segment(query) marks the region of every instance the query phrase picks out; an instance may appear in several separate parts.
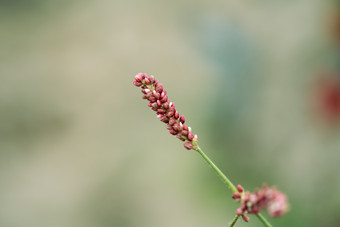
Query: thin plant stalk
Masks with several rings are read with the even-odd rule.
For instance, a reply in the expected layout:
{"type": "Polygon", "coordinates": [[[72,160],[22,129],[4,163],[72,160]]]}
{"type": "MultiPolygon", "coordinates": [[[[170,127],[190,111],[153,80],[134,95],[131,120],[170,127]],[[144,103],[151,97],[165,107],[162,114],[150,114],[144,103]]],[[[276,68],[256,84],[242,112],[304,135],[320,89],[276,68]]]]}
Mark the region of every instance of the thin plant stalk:
{"type": "Polygon", "coordinates": [[[230,225],[230,227],[234,227],[234,226],[239,218],[241,216],[238,215],[237,214],[230,225]]]}
{"type": "Polygon", "coordinates": [[[203,158],[213,169],[217,174],[217,175],[221,177],[221,178],[228,186],[233,192],[237,192],[237,190],[235,186],[223,173],[212,161],[202,150],[200,147],[197,147],[197,150],[196,150],[203,158]]]}
{"type": "MultiPolygon", "coordinates": [[[[234,192],[237,192],[237,188],[235,186],[228,178],[213,162],[202,150],[198,145],[195,150],[200,154],[203,158],[212,168],[223,181],[223,182],[227,184],[230,189],[234,192]]],[[[259,214],[256,215],[263,224],[264,226],[268,227],[272,227],[272,226],[266,219],[266,218],[259,213],[259,214]]],[[[235,218],[231,226],[234,226],[238,218],[235,218]]],[[[240,216],[238,215],[237,215],[238,217],[240,216]]]]}
{"type": "Polygon", "coordinates": [[[272,227],[272,226],[265,218],[261,213],[259,213],[255,216],[257,216],[259,220],[263,223],[263,225],[268,227],[272,227]]]}

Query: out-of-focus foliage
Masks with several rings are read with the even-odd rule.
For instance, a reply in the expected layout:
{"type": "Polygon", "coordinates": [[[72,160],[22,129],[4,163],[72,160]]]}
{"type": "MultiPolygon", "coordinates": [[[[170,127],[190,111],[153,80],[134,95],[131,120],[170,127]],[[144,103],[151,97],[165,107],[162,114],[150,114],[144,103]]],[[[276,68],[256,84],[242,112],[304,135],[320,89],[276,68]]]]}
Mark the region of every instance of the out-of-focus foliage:
{"type": "MultiPolygon", "coordinates": [[[[227,226],[234,216],[237,206],[231,198],[231,192],[195,152],[185,150],[180,143],[167,132],[141,99],[141,92],[132,85],[133,76],[140,71],[155,75],[166,87],[170,99],[176,102],[176,108],[185,115],[188,123],[198,135],[201,148],[207,153],[235,184],[241,184],[249,191],[265,182],[277,186],[288,195],[292,209],[284,218],[271,220],[274,226],[339,226],[340,201],[337,194],[340,190],[338,163],[340,159],[339,124],[337,118],[339,67],[339,45],[335,23],[339,17],[340,5],[333,1],[302,0],[298,1],[244,1],[236,0],[224,1],[190,0],[162,1],[53,1],[47,0],[0,1],[0,226],[9,227],[61,226],[65,227],[116,226],[122,227],[145,226],[227,226]],[[332,111],[332,120],[324,114],[332,111]],[[319,81],[327,81],[326,86],[319,81]]],[[[239,222],[236,226],[262,226],[254,216],[249,224],[239,222]]]]}

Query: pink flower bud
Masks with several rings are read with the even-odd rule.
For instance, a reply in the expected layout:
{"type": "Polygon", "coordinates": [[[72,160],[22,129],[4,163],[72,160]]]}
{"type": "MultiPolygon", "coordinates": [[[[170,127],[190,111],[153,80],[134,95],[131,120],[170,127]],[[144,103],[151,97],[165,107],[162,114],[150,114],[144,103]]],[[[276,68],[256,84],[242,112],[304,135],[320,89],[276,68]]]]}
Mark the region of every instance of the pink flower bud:
{"type": "Polygon", "coordinates": [[[144,81],[144,82],[146,85],[150,85],[151,83],[151,82],[147,77],[144,81]]]}
{"type": "Polygon", "coordinates": [[[176,123],[176,119],[175,121],[172,117],[169,121],[169,125],[172,126],[176,123]]]}
{"type": "Polygon", "coordinates": [[[241,215],[243,212],[241,208],[238,208],[236,211],[237,215],[241,215]]]}
{"type": "Polygon", "coordinates": [[[240,199],[241,198],[241,194],[237,192],[234,192],[233,196],[231,197],[234,199],[240,199]]]}
{"type": "Polygon", "coordinates": [[[149,78],[152,84],[153,83],[155,82],[155,78],[152,74],[149,78]]]}
{"type": "Polygon", "coordinates": [[[166,116],[162,116],[164,117],[160,118],[160,122],[161,121],[165,123],[168,123],[169,122],[169,118],[166,117],[166,116]]]}
{"type": "Polygon", "coordinates": [[[162,116],[164,117],[160,118],[160,121],[167,124],[169,121],[169,120],[166,116],[162,116]]]}
{"type": "Polygon", "coordinates": [[[237,189],[241,194],[244,190],[243,187],[240,185],[239,186],[238,184],[237,189]]]}
{"type": "MultiPolygon", "coordinates": [[[[145,92],[147,98],[152,97],[152,95],[153,97],[152,92],[148,91],[150,92],[145,92]]],[[[146,88],[145,90],[147,90],[146,88]]]]}
{"type": "Polygon", "coordinates": [[[185,119],[184,115],[181,115],[179,119],[179,120],[183,125],[185,121],[185,119]]]}
{"type": "Polygon", "coordinates": [[[169,111],[167,114],[167,116],[170,117],[168,118],[173,117],[174,113],[174,112],[169,111]]]}
{"type": "Polygon", "coordinates": [[[163,85],[162,84],[158,84],[156,88],[156,91],[160,93],[163,91],[163,85]]]}
{"type": "Polygon", "coordinates": [[[188,136],[188,133],[190,133],[186,130],[182,130],[181,133],[183,136],[188,136]]]}
{"type": "Polygon", "coordinates": [[[174,115],[175,119],[177,120],[179,117],[179,113],[176,109],[176,111],[174,115]]]}
{"type": "Polygon", "coordinates": [[[243,214],[242,217],[245,222],[249,222],[249,217],[243,214]]]}
{"type": "Polygon", "coordinates": [[[184,142],[184,147],[189,150],[190,150],[194,147],[193,146],[190,142],[186,142],[185,144],[184,142]]]}
{"type": "Polygon", "coordinates": [[[154,97],[150,97],[147,99],[151,102],[156,102],[156,98],[154,97]]]}
{"type": "Polygon", "coordinates": [[[168,96],[166,94],[161,100],[162,103],[164,103],[168,101],[168,96]]]}
{"type": "Polygon", "coordinates": [[[180,127],[177,123],[173,125],[173,129],[178,132],[180,131],[180,127]]]}
{"type": "Polygon", "coordinates": [[[137,82],[141,82],[143,78],[142,75],[143,74],[138,74],[134,77],[136,81],[137,82]]]}
{"type": "Polygon", "coordinates": [[[170,134],[175,135],[177,135],[179,133],[173,129],[171,129],[169,130],[170,134]]]}
{"type": "Polygon", "coordinates": [[[160,94],[154,90],[153,92],[153,96],[157,99],[161,98],[160,97],[160,94]]]}
{"type": "Polygon", "coordinates": [[[192,141],[194,137],[192,133],[189,133],[188,136],[188,140],[191,141],[192,141]]]}
{"type": "Polygon", "coordinates": [[[164,90],[163,90],[160,96],[162,98],[168,93],[164,90]]]}
{"type": "Polygon", "coordinates": [[[156,101],[158,106],[161,106],[162,104],[160,100],[158,100],[156,101]]]}
{"type": "Polygon", "coordinates": [[[151,107],[159,109],[158,108],[158,106],[156,102],[155,103],[149,103],[148,105],[149,107],[149,104],[151,104],[151,107]]]}
{"type": "Polygon", "coordinates": [[[189,131],[188,130],[188,126],[185,124],[183,124],[183,130],[189,131]]]}
{"type": "Polygon", "coordinates": [[[165,109],[169,109],[169,103],[167,102],[163,104],[163,108],[165,109]]]}
{"type": "Polygon", "coordinates": [[[138,87],[139,87],[143,84],[142,83],[135,81],[133,81],[133,84],[138,87]]]}
{"type": "Polygon", "coordinates": [[[158,108],[157,113],[162,114],[166,113],[167,112],[163,109],[159,109],[158,108]]]}

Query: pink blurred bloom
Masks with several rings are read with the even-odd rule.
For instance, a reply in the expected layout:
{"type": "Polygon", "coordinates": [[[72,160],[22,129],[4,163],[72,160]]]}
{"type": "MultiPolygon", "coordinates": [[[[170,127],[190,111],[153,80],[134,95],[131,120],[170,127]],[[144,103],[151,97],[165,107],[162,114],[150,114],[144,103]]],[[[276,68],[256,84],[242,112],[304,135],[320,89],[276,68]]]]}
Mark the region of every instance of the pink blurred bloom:
{"type": "Polygon", "coordinates": [[[245,221],[250,220],[245,214],[258,214],[262,210],[267,210],[268,214],[273,217],[280,217],[286,213],[289,209],[289,206],[286,195],[274,187],[268,187],[267,185],[263,185],[260,189],[256,190],[252,193],[248,191],[244,192],[242,186],[238,185],[238,192],[235,192],[232,198],[240,202],[240,207],[236,211],[237,214],[242,216],[245,221]]]}

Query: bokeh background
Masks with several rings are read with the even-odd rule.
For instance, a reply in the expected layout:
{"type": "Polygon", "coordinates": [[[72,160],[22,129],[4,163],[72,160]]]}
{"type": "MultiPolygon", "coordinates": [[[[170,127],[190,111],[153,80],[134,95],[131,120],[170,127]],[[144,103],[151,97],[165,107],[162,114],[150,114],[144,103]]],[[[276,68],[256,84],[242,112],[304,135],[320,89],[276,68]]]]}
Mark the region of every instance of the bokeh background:
{"type": "MultiPolygon", "coordinates": [[[[183,149],[182,143],[168,133],[142,99],[140,90],[132,85],[134,75],[143,72],[155,75],[164,85],[181,114],[185,115],[188,123],[199,136],[199,145],[234,182],[251,190],[265,183],[277,186],[289,196],[291,211],[281,219],[268,219],[276,226],[340,226],[340,182],[339,177],[340,141],[339,137],[340,99],[339,67],[340,53],[340,3],[328,0],[300,0],[294,1],[274,0],[229,0],[225,1],[191,0],[158,1],[150,0],[132,1],[0,0],[0,227],[7,227],[94,227],[161,227],[184,226],[189,227],[228,226],[238,206],[231,198],[231,193],[197,153],[183,149]]],[[[263,226],[254,216],[249,224],[238,221],[237,226],[263,226]]]]}

